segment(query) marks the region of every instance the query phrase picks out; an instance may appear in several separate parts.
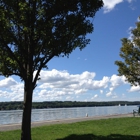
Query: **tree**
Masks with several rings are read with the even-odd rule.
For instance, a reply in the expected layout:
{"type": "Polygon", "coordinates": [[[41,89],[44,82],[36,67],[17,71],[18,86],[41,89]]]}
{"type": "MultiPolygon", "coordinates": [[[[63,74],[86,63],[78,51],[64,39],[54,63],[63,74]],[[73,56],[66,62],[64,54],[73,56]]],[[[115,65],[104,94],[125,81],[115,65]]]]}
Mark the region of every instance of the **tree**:
{"type": "Polygon", "coordinates": [[[47,68],[47,64],[51,59],[55,57],[68,56],[74,49],[78,48],[81,50],[91,41],[85,37],[87,33],[92,33],[93,29],[93,24],[91,18],[95,17],[95,13],[103,6],[102,0],[0,0],[0,73],[6,77],[10,76],[15,75],[19,76],[24,83],[24,95],[23,112],[21,132],[21,140],[31,140],[31,117],[32,99],[33,91],[37,85],[36,84],[37,80],[39,80],[39,75],[42,68],[47,68]]]}
{"type": "Polygon", "coordinates": [[[127,81],[131,83],[131,85],[140,85],[140,21],[136,23],[136,28],[132,30],[131,31],[132,35],[131,39],[123,38],[122,41],[122,46],[120,52],[120,57],[125,61],[116,61],[115,64],[118,65],[119,69],[118,70],[120,76],[124,75],[126,77],[127,81]]]}

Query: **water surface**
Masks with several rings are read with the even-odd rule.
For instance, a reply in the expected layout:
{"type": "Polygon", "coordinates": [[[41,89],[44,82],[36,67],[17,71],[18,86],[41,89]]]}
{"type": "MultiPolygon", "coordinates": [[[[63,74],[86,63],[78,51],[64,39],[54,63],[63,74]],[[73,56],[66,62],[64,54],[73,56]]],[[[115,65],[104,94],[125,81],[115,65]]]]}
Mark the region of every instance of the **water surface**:
{"type": "MultiPolygon", "coordinates": [[[[101,116],[117,114],[123,114],[132,113],[133,109],[137,109],[137,106],[109,106],[105,107],[84,107],[66,108],[58,108],[40,109],[33,109],[32,112],[32,122],[40,121],[51,120],[65,119],[72,118],[85,117],[87,113],[89,117],[90,116],[101,116]]],[[[3,124],[8,124],[21,123],[22,119],[22,110],[12,110],[8,111],[0,111],[0,125],[3,124]]]]}

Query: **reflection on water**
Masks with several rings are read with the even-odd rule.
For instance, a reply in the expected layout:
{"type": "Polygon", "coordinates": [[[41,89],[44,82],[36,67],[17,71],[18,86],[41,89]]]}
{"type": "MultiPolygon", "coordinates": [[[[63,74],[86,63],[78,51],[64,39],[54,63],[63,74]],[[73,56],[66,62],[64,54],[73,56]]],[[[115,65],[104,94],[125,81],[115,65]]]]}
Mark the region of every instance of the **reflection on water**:
{"type": "MultiPolygon", "coordinates": [[[[32,122],[38,121],[51,120],[63,119],[72,118],[85,117],[87,112],[88,116],[101,116],[105,115],[120,114],[132,113],[133,108],[134,109],[137,109],[137,106],[110,106],[108,107],[86,107],[68,108],[58,108],[40,109],[33,109],[32,112],[32,122]]],[[[22,117],[22,110],[11,110],[9,111],[0,111],[0,125],[3,124],[21,123],[22,117]]]]}
{"type": "Polygon", "coordinates": [[[22,114],[22,110],[11,110],[9,111],[0,111],[0,124],[5,124],[16,123],[20,123],[21,122],[22,114]]]}

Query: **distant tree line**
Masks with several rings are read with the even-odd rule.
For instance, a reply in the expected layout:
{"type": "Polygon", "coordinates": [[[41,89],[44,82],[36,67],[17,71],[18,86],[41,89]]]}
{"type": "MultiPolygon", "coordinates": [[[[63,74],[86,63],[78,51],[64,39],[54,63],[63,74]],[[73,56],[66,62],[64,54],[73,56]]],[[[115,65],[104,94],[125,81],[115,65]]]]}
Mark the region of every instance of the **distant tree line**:
{"type": "MultiPolygon", "coordinates": [[[[32,109],[36,109],[53,108],[62,108],[79,107],[87,107],[104,106],[115,106],[122,105],[120,106],[129,105],[140,105],[140,101],[132,101],[134,102],[126,101],[117,101],[95,102],[89,102],[73,101],[45,101],[43,102],[33,102],[32,107],[32,109]]],[[[17,101],[12,101],[10,102],[0,102],[0,110],[22,110],[23,106],[23,102],[17,101]]]]}

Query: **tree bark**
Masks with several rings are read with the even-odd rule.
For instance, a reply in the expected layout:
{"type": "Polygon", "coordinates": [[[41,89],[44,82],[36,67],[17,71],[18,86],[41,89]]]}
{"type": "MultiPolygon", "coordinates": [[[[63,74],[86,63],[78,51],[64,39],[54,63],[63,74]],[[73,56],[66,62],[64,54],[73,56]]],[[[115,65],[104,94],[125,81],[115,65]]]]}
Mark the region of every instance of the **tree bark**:
{"type": "Polygon", "coordinates": [[[26,82],[25,80],[24,87],[24,97],[23,112],[22,119],[21,134],[21,140],[31,140],[31,117],[32,103],[32,99],[33,91],[32,82],[31,80],[27,80],[26,82]]]}

